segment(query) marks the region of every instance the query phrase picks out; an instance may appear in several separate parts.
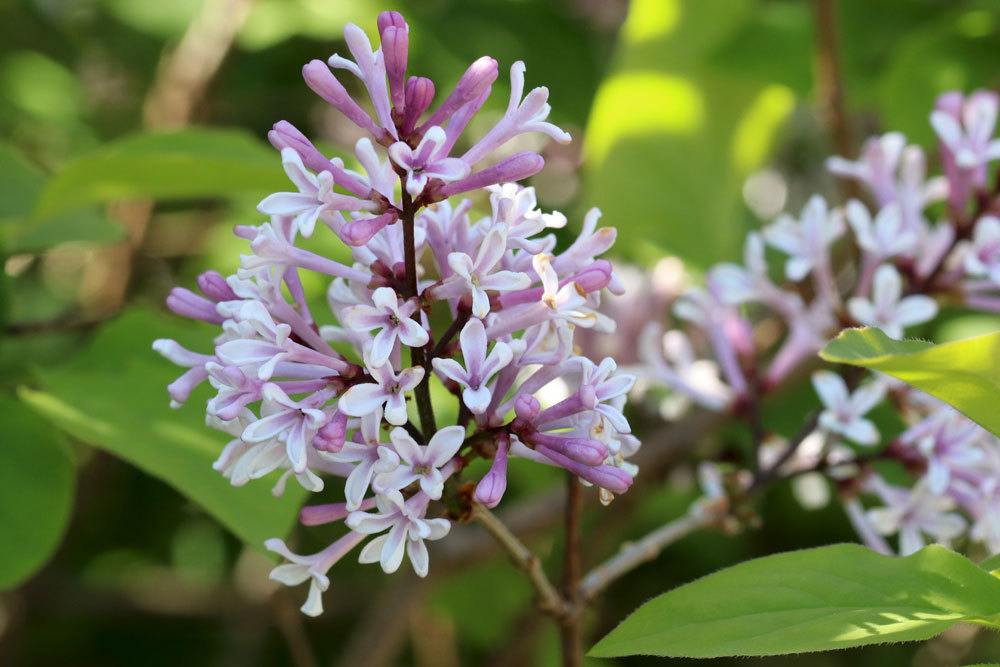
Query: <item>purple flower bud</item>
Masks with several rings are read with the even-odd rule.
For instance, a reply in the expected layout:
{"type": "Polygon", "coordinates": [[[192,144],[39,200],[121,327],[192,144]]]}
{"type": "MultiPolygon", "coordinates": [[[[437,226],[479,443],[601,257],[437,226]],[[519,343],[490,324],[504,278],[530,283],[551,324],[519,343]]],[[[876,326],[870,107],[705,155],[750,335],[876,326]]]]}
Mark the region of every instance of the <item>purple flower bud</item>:
{"type": "MultiPolygon", "coordinates": [[[[323,525],[344,519],[350,512],[346,503],[333,503],[303,507],[300,512],[299,518],[302,525],[309,526],[323,525]]],[[[374,497],[363,501],[356,510],[365,511],[372,509],[375,505],[374,497]]]]}
{"type": "Polygon", "coordinates": [[[477,484],[474,495],[475,500],[489,508],[494,508],[501,500],[505,492],[507,484],[508,451],[509,447],[509,438],[504,434],[499,438],[497,450],[490,468],[486,475],[477,484]]]}
{"type": "Polygon", "coordinates": [[[443,185],[436,193],[440,199],[452,196],[459,193],[482,188],[500,183],[518,181],[529,177],[539,172],[544,166],[544,159],[535,152],[520,152],[492,166],[474,173],[465,178],[443,185]]]}
{"type": "Polygon", "coordinates": [[[381,47],[384,56],[392,103],[398,112],[405,111],[406,81],[405,76],[408,54],[408,33],[405,23],[403,27],[387,26],[381,33],[381,47]]]}
{"type": "Polygon", "coordinates": [[[566,456],[543,445],[538,445],[536,450],[557,465],[598,486],[614,493],[619,494],[626,492],[631,485],[633,480],[629,474],[620,468],[608,465],[591,466],[580,463],[566,456]]]}
{"type": "Polygon", "coordinates": [[[531,423],[538,415],[541,409],[540,402],[535,397],[528,394],[521,394],[515,399],[514,404],[515,413],[518,418],[531,423]]]}
{"type": "Polygon", "coordinates": [[[405,113],[401,125],[400,130],[404,136],[408,136],[413,130],[420,117],[430,105],[434,98],[435,88],[432,80],[422,77],[410,77],[405,87],[405,113]]]}
{"type": "Polygon", "coordinates": [[[582,270],[573,280],[583,292],[588,293],[597,291],[606,287],[610,283],[612,276],[612,266],[610,262],[602,259],[594,261],[591,265],[582,270]]]}
{"type": "Polygon", "coordinates": [[[491,86],[498,76],[498,66],[496,60],[488,56],[483,56],[470,65],[460,79],[455,88],[449,96],[421,127],[421,129],[437,126],[443,126],[454,113],[463,105],[478,98],[484,89],[491,86]]]}
{"type": "Polygon", "coordinates": [[[398,218],[397,212],[393,210],[375,217],[351,220],[338,231],[338,235],[345,244],[352,246],[361,246],[367,244],[375,234],[388,225],[396,222],[398,218]]]}
{"type": "Polygon", "coordinates": [[[346,440],[348,416],[340,411],[336,411],[331,418],[317,433],[313,441],[313,446],[318,450],[328,452],[339,452],[343,447],[346,440]]]}
{"type": "Polygon", "coordinates": [[[166,300],[166,304],[171,311],[182,316],[215,324],[220,324],[226,319],[216,312],[215,303],[184,288],[172,288],[166,300]]]}
{"type": "Polygon", "coordinates": [[[310,169],[317,173],[325,171],[330,172],[336,184],[359,197],[368,198],[370,194],[370,188],[358,178],[328,159],[293,125],[286,121],[278,121],[268,133],[269,142],[277,149],[291,148],[297,152],[305,165],[310,169]]]}
{"type": "Polygon", "coordinates": [[[220,273],[213,270],[201,273],[198,277],[197,282],[202,292],[210,299],[216,302],[234,300],[238,299],[238,297],[220,273]]]}
{"type": "Polygon", "coordinates": [[[408,26],[404,18],[401,13],[394,11],[385,11],[380,13],[377,19],[378,30],[380,34],[384,34],[385,30],[390,27],[408,30],[408,26]]]}
{"type": "Polygon", "coordinates": [[[252,241],[257,235],[257,227],[249,225],[235,225],[233,229],[234,236],[252,241]]]}
{"type": "Polygon", "coordinates": [[[308,86],[321,97],[357,125],[371,134],[377,139],[381,139],[385,135],[385,131],[377,126],[368,114],[357,104],[325,63],[319,60],[313,60],[303,67],[303,76],[308,86]]]}
{"type": "Polygon", "coordinates": [[[543,446],[548,449],[559,453],[580,463],[591,466],[597,466],[602,464],[608,456],[607,446],[596,440],[581,437],[561,436],[542,433],[534,433],[527,437],[530,443],[539,447],[543,446]]]}

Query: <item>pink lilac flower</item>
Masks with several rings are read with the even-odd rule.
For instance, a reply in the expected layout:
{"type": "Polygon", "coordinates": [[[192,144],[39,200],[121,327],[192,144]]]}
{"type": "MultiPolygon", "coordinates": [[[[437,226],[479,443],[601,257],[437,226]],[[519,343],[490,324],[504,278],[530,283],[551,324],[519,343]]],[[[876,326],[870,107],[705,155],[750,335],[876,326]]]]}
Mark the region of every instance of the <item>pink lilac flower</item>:
{"type": "Polygon", "coordinates": [[[341,395],[338,406],[341,411],[350,416],[363,418],[372,415],[378,415],[377,421],[383,417],[392,425],[405,425],[407,418],[405,393],[414,389],[424,377],[423,367],[411,367],[395,372],[389,362],[379,366],[367,365],[368,372],[375,381],[355,384],[341,395]]]}
{"type": "Polygon", "coordinates": [[[402,562],[404,553],[408,556],[415,573],[423,578],[429,572],[429,560],[425,540],[435,540],[443,538],[450,531],[450,523],[444,518],[425,519],[425,514],[429,499],[426,495],[419,493],[406,500],[398,490],[390,490],[376,497],[378,511],[374,513],[354,512],[347,517],[347,523],[354,531],[368,535],[389,531],[370,541],[363,549],[358,560],[363,563],[379,562],[385,573],[395,572],[402,562]]]}
{"type": "Polygon", "coordinates": [[[856,297],[849,300],[847,305],[849,313],[855,320],[863,325],[880,328],[889,337],[898,339],[903,336],[904,329],[933,319],[937,313],[937,305],[933,298],[923,295],[902,296],[902,279],[899,273],[893,266],[887,264],[879,267],[875,273],[871,299],[856,297]]]}
{"type": "Polygon", "coordinates": [[[460,426],[449,426],[440,430],[431,437],[426,446],[419,445],[403,428],[394,428],[390,434],[392,447],[380,446],[379,453],[385,469],[377,475],[374,482],[376,491],[381,494],[391,490],[400,491],[411,483],[418,482],[421,490],[432,500],[439,499],[443,490],[444,478],[440,470],[456,455],[465,438],[465,429],[460,426]]]}
{"type": "Polygon", "coordinates": [[[386,363],[398,342],[411,347],[422,347],[429,339],[426,329],[411,318],[419,306],[414,302],[409,300],[400,305],[396,293],[389,287],[380,287],[372,293],[372,306],[362,304],[349,307],[342,312],[342,319],[347,326],[356,331],[368,331],[379,328],[379,333],[373,338],[370,353],[370,360],[373,366],[380,366],[386,363]]]}
{"type": "Polygon", "coordinates": [[[268,135],[294,188],[261,199],[259,224],[236,226],[235,235],[250,245],[234,276],[206,273],[198,278],[200,293],[177,287],[167,298],[168,307],[177,314],[220,327],[212,349],[203,354],[162,339],[153,348],[186,370],[168,389],[173,406],[181,406],[206,379],[214,392],[205,409],[211,426],[231,436],[214,467],[236,486],[274,474],[276,495],[292,476],[311,493],[329,488],[330,477],[342,480],[345,501],[310,505],[299,517],[308,526],[343,521],[352,531],[317,555],[301,557],[276,540],[267,545],[288,559],[271,576],[288,585],[311,583],[304,613],[319,614],[329,567],[368,535],[379,534],[361,550],[360,558],[394,572],[407,554],[419,576],[428,574],[426,540],[444,538],[451,524],[437,516],[446,484],[459,484],[464,465],[477,455],[489,460],[490,470],[479,482],[474,500],[491,507],[500,502],[506,488],[509,456],[524,456],[560,467],[597,486],[602,502],[628,489],[638,469],[627,460],[639,447],[622,410],[633,380],[608,359],[596,365],[574,354],[574,333],[580,328],[611,332],[615,322],[599,312],[603,291],[621,293],[623,285],[604,255],[616,240],[615,229],[599,226],[599,210],[589,210],[578,233],[560,253],[550,229],[568,226],[565,215],[539,210],[534,190],[516,182],[541,170],[544,158],[528,149],[502,158],[496,151],[530,132],[567,142],[570,136],[549,120],[548,90],[541,86],[524,94],[525,65],[517,61],[511,69],[511,94],[506,112],[479,138],[463,136],[492,91],[499,65],[489,55],[474,61],[435,107],[435,82],[409,73],[409,26],[398,12],[380,14],[377,45],[358,26],[348,25],[343,33],[349,54],[308,62],[301,71],[308,87],[365,133],[353,146],[356,168],[323,153],[304,133],[286,121],[275,123],[268,135]],[[437,428],[432,383],[462,399],[461,423],[437,428]],[[573,383],[570,400],[542,411],[536,396],[563,374],[573,383]],[[303,239],[324,234],[347,247],[340,261],[303,246],[303,239]],[[489,206],[479,218],[472,201],[451,198],[473,190],[489,197],[489,206]],[[319,279],[328,281],[324,313],[308,291],[319,279]],[[343,76],[356,78],[366,100],[354,99],[343,76]],[[449,315],[454,319],[447,331],[434,332],[432,324],[449,315]]]}
{"type": "Polygon", "coordinates": [[[509,345],[501,341],[495,343],[492,350],[487,354],[488,339],[484,326],[479,319],[471,319],[463,328],[459,337],[464,365],[453,359],[437,358],[433,359],[433,367],[440,374],[458,383],[462,388],[463,401],[473,414],[482,414],[488,407],[492,399],[492,392],[488,385],[490,381],[497,373],[511,362],[513,355],[509,345]]]}
{"type": "Polygon", "coordinates": [[[826,431],[841,435],[861,445],[876,445],[879,440],[879,434],[874,424],[863,416],[883,399],[885,392],[884,386],[878,380],[865,385],[851,393],[840,376],[830,371],[816,371],[812,377],[812,383],[824,406],[819,419],[819,426],[826,431]]]}

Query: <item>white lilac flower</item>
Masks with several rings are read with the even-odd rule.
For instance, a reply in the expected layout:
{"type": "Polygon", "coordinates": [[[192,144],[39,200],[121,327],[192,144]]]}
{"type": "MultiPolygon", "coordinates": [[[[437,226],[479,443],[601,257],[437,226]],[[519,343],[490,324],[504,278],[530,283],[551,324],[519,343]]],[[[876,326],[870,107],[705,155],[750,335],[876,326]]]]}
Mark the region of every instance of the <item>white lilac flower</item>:
{"type": "Polygon", "coordinates": [[[389,434],[393,447],[379,446],[379,452],[385,472],[381,472],[375,477],[374,486],[378,493],[383,494],[390,490],[400,491],[414,482],[419,482],[420,489],[430,498],[435,500],[441,497],[444,480],[441,470],[459,450],[465,438],[465,429],[460,426],[448,426],[436,432],[425,446],[419,445],[404,428],[396,428],[389,434]]]}
{"type": "Polygon", "coordinates": [[[500,340],[495,343],[492,350],[487,355],[487,349],[489,342],[484,326],[479,319],[471,319],[463,328],[459,336],[460,347],[462,352],[463,364],[453,359],[441,358],[433,358],[432,365],[438,373],[458,383],[462,388],[463,402],[473,414],[482,414],[489,405],[493,397],[488,385],[493,376],[510,363],[513,357],[510,346],[500,340]]]}
{"type": "Polygon", "coordinates": [[[460,252],[449,253],[447,260],[453,273],[435,290],[435,294],[445,298],[467,294],[471,296],[472,314],[478,318],[485,318],[491,309],[488,291],[503,292],[525,289],[531,285],[531,280],[525,273],[503,270],[495,270],[506,249],[506,235],[503,227],[496,227],[488,232],[482,241],[474,260],[467,254],[460,252]]]}
{"type": "Polygon", "coordinates": [[[429,497],[419,493],[406,500],[397,490],[390,490],[376,497],[378,511],[374,513],[354,512],[347,517],[347,525],[356,532],[367,534],[376,534],[388,530],[386,534],[372,539],[362,550],[358,560],[363,563],[379,562],[384,572],[391,573],[398,569],[406,553],[417,575],[423,577],[427,575],[429,568],[429,558],[424,540],[437,540],[448,534],[451,524],[444,518],[425,519],[429,497]]]}
{"type": "Polygon", "coordinates": [[[261,418],[247,426],[242,433],[242,439],[253,444],[275,439],[285,443],[287,456],[295,472],[300,474],[306,470],[308,451],[313,437],[329,418],[318,406],[324,405],[333,392],[318,392],[301,401],[292,400],[277,384],[269,383],[264,385],[262,392],[261,418]]]}
{"type": "Polygon", "coordinates": [[[902,297],[902,279],[896,268],[886,263],[876,270],[873,283],[871,299],[860,297],[851,298],[847,303],[848,311],[853,319],[862,325],[880,328],[890,338],[901,339],[904,331],[908,327],[926,322],[934,318],[938,311],[936,302],[930,297],[918,294],[902,297]]]}
{"type": "Polygon", "coordinates": [[[318,616],[323,612],[321,596],[330,587],[327,573],[332,566],[364,539],[365,534],[351,532],[333,543],[321,552],[308,556],[299,555],[292,552],[282,539],[270,539],[265,542],[265,547],[289,561],[275,567],[270,574],[271,579],[287,586],[295,586],[310,581],[309,595],[300,610],[308,616],[318,616]]]}
{"type": "Polygon", "coordinates": [[[1000,218],[992,216],[984,216],[976,224],[970,246],[964,258],[964,267],[967,273],[972,276],[989,278],[993,283],[1000,285],[1000,218]]]}
{"type": "Polygon", "coordinates": [[[342,311],[342,320],[347,327],[356,331],[368,331],[380,329],[373,339],[370,354],[371,363],[375,366],[380,366],[386,363],[395,347],[397,341],[411,347],[421,347],[429,341],[427,331],[411,317],[417,311],[418,305],[413,301],[407,301],[400,305],[395,291],[387,287],[380,287],[373,292],[372,297],[373,306],[361,304],[349,307],[342,311]]]}
{"type": "Polygon", "coordinates": [[[833,173],[843,177],[852,178],[866,185],[876,197],[881,207],[897,200],[896,174],[906,143],[905,135],[897,132],[890,132],[883,135],[869,138],[864,142],[859,160],[853,161],[837,156],[828,158],[826,162],[827,168],[833,173]]]}
{"type": "Polygon", "coordinates": [[[580,392],[582,404],[589,410],[596,412],[609,422],[618,433],[627,434],[632,430],[615,401],[630,391],[636,380],[635,376],[628,374],[615,374],[618,366],[611,357],[604,358],[599,365],[584,357],[578,357],[581,369],[580,392]]]}
{"type": "Polygon", "coordinates": [[[357,441],[347,441],[339,452],[324,455],[331,461],[352,464],[353,468],[345,481],[345,498],[347,509],[351,511],[359,509],[375,475],[392,469],[379,455],[380,444],[379,433],[380,425],[376,420],[363,419],[356,436],[357,441]]]}
{"type": "Polygon", "coordinates": [[[875,425],[863,417],[884,398],[885,386],[879,381],[871,382],[857,389],[853,392],[849,392],[846,384],[840,376],[830,371],[816,371],[812,377],[812,383],[824,406],[819,418],[819,426],[827,431],[841,435],[859,444],[866,445],[878,444],[879,435],[875,425]]]}
{"type": "Polygon", "coordinates": [[[733,398],[731,389],[720,379],[718,365],[711,360],[697,358],[690,340],[682,330],[671,330],[664,333],[658,323],[651,323],[641,332],[638,344],[644,373],[649,381],[669,387],[682,402],[671,402],[665,409],[668,416],[675,416],[685,411],[690,401],[714,411],[723,411],[733,398]]]}
{"type": "Polygon", "coordinates": [[[937,494],[945,494],[955,477],[966,480],[978,478],[989,459],[983,443],[985,432],[980,426],[949,407],[942,407],[900,435],[900,442],[914,447],[925,457],[927,465],[926,482],[930,491],[937,494]]]}
{"type": "Polygon", "coordinates": [[[414,389],[423,379],[424,371],[422,367],[406,368],[396,373],[389,362],[379,366],[367,365],[368,370],[375,382],[366,382],[353,385],[339,399],[338,406],[341,411],[350,416],[366,418],[373,414],[383,416],[392,425],[404,425],[407,420],[406,398],[405,393],[414,389]]]}
{"type": "Polygon", "coordinates": [[[468,176],[470,169],[469,164],[458,158],[450,158],[441,153],[446,143],[445,131],[436,126],[428,129],[415,149],[400,140],[389,147],[389,154],[395,164],[407,171],[406,190],[410,195],[415,197],[422,193],[431,177],[448,183],[468,176]]]}
{"type": "Polygon", "coordinates": [[[531,239],[537,234],[548,228],[554,229],[566,227],[567,218],[559,212],[545,213],[537,208],[535,191],[533,187],[523,187],[516,183],[505,183],[489,187],[492,218],[487,221],[492,225],[503,225],[506,231],[508,245],[513,248],[523,249],[533,255],[550,250],[547,246],[549,237],[538,239],[531,239]]]}
{"type": "Polygon", "coordinates": [[[853,200],[847,203],[846,212],[847,220],[853,230],[859,246],[880,260],[911,252],[919,240],[916,231],[905,224],[899,204],[891,203],[880,209],[873,220],[866,206],[857,200],[853,200]]]}
{"type": "MultiPolygon", "coordinates": [[[[288,473],[293,473],[286,449],[286,445],[275,438],[268,439],[258,442],[247,442],[240,437],[245,429],[258,418],[248,410],[244,410],[239,416],[229,421],[225,421],[212,417],[207,420],[208,425],[237,437],[227,443],[217,460],[213,464],[213,468],[219,472],[234,486],[243,486],[252,480],[261,478],[280,468],[288,468],[288,473]]],[[[324,486],[323,480],[307,467],[304,471],[295,474],[297,480],[304,489],[313,492],[321,491],[324,486]]],[[[282,495],[284,475],[275,487],[275,495],[282,495]]]]}
{"type": "Polygon", "coordinates": [[[844,233],[844,225],[842,219],[836,214],[829,211],[825,200],[819,196],[813,196],[806,204],[798,220],[788,215],[783,215],[763,230],[763,237],[767,243],[788,255],[785,267],[786,276],[793,281],[800,281],[816,268],[823,269],[829,262],[829,246],[844,233]]]}
{"type": "Polygon", "coordinates": [[[553,229],[567,226],[563,214],[538,210],[534,189],[516,183],[542,169],[543,157],[529,149],[501,158],[495,151],[524,134],[539,132],[563,142],[570,136],[548,121],[548,90],[541,86],[524,95],[524,64],[511,67],[511,95],[506,113],[480,140],[462,136],[490,95],[499,68],[489,55],[472,62],[448,94],[435,98],[436,83],[407,73],[410,28],[396,11],[379,14],[377,46],[357,25],[347,25],[343,35],[351,56],[309,61],[301,71],[308,87],[365,133],[354,145],[357,168],[345,168],[342,157],[328,157],[292,124],[279,120],[267,134],[296,190],[265,196],[258,208],[271,220],[233,230],[249,246],[234,276],[208,272],[198,277],[199,292],[175,287],[166,305],[179,315],[220,327],[212,348],[201,354],[164,339],[153,347],[186,371],[168,387],[172,405],[181,405],[206,378],[215,391],[206,408],[209,425],[233,436],[213,466],[236,486],[272,474],[278,495],[292,475],[308,491],[320,491],[331,478],[341,478],[346,502],[308,507],[299,518],[304,526],[343,521],[353,530],[318,555],[297,556],[278,540],[267,544],[289,560],[271,575],[286,584],[311,583],[304,613],[319,614],[329,567],[367,535],[383,532],[362,549],[361,562],[380,561],[385,571],[396,571],[406,553],[421,577],[429,570],[425,540],[445,537],[451,524],[436,517],[445,487],[472,457],[493,455],[486,444],[456,457],[466,439],[466,426],[432,427],[435,407],[425,373],[433,369],[472,413],[469,436],[497,443],[490,472],[480,480],[474,499],[491,507],[500,502],[507,484],[507,457],[523,450],[544,464],[561,467],[598,488],[602,501],[629,488],[638,469],[626,459],[639,447],[622,412],[632,378],[616,373],[615,362],[583,363],[573,350],[576,329],[612,332],[615,323],[599,310],[603,289],[619,295],[625,286],[603,255],[616,240],[615,228],[598,228],[599,210],[588,211],[578,234],[559,253],[553,229]],[[568,398],[544,411],[529,402],[563,374],[568,398]],[[328,257],[321,239],[305,249],[304,238],[323,235],[350,248],[348,263],[328,257]],[[452,198],[475,190],[490,197],[489,211],[482,220],[470,215],[474,200],[452,198]],[[356,76],[368,94],[362,106],[337,76],[356,76]],[[433,324],[449,314],[459,325],[458,345],[449,344],[454,331],[434,332],[433,324]],[[318,280],[329,283],[322,313],[309,292],[318,280]],[[452,153],[460,141],[471,148],[460,156],[452,153]],[[416,408],[411,422],[407,404],[411,393],[416,408]]]}
{"type": "Polygon", "coordinates": [[[271,216],[286,216],[294,218],[294,229],[306,237],[310,237],[314,232],[316,221],[324,216],[329,216],[335,211],[351,211],[372,210],[376,207],[373,202],[333,192],[333,178],[330,172],[326,171],[314,176],[305,167],[299,154],[293,148],[284,148],[282,152],[282,160],[285,171],[289,178],[298,189],[298,193],[284,192],[270,195],[260,202],[257,208],[261,213],[271,216]]]}
{"type": "Polygon", "coordinates": [[[905,556],[914,553],[926,545],[926,536],[938,543],[947,545],[964,531],[967,522],[955,511],[956,505],[952,498],[934,493],[924,484],[919,484],[911,489],[894,486],[881,482],[875,485],[875,490],[885,505],[868,510],[867,517],[875,529],[882,535],[889,536],[899,533],[899,554],[905,556]]]}
{"type": "Polygon", "coordinates": [[[496,125],[461,157],[470,164],[474,164],[518,134],[530,132],[541,132],[561,143],[569,143],[570,135],[553,124],[546,121],[550,110],[548,103],[548,88],[539,87],[532,90],[522,100],[525,66],[523,62],[517,60],[512,66],[510,72],[511,92],[507,109],[503,117],[496,125]]]}
{"type": "Polygon", "coordinates": [[[977,91],[964,100],[953,112],[941,109],[932,112],[930,122],[942,143],[954,157],[955,162],[961,169],[972,170],[979,169],[989,162],[1000,158],[1000,140],[994,139],[993,134],[996,126],[998,110],[998,96],[993,92],[977,91]]]}

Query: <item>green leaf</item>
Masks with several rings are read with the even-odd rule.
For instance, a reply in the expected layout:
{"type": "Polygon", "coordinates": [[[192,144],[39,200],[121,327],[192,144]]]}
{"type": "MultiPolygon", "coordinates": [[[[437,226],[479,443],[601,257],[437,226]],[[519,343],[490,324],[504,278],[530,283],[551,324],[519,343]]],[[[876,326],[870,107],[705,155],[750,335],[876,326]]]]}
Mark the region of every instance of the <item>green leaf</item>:
{"type": "Polygon", "coordinates": [[[993,573],[1000,569],[1000,554],[996,554],[979,563],[978,566],[985,571],[993,573]]]}
{"type": "Polygon", "coordinates": [[[44,176],[41,171],[29,163],[15,150],[8,146],[0,144],[0,174],[4,174],[0,181],[0,219],[21,217],[29,214],[32,210],[44,183],[44,176]]]}
{"type": "MultiPolygon", "coordinates": [[[[622,30],[620,44],[610,72],[597,92],[586,131],[587,202],[601,207],[607,222],[620,228],[621,238],[640,239],[700,267],[737,255],[746,230],[740,194],[744,179],[769,157],[776,135],[795,106],[797,96],[786,82],[750,77],[746,72],[728,66],[736,57],[730,48],[725,59],[713,55],[734,40],[742,41],[742,29],[755,13],[754,4],[748,0],[710,0],[694,3],[659,0],[634,0],[622,30]]],[[[644,246],[634,243],[619,250],[636,255],[644,246]]],[[[751,42],[745,47],[754,52],[757,47],[751,42]]]]}
{"type": "Polygon", "coordinates": [[[74,462],[69,448],[60,434],[12,398],[0,398],[0,419],[4,432],[1,446],[3,463],[0,467],[0,533],[3,537],[0,553],[0,590],[14,587],[41,567],[59,544],[70,515],[75,485],[74,462]]]}
{"type": "Polygon", "coordinates": [[[261,194],[287,186],[277,153],[244,133],[233,130],[192,129],[183,131],[134,135],[110,143],[66,165],[52,177],[41,194],[35,213],[36,217],[43,218],[90,204],[132,198],[175,199],[223,196],[247,193],[261,194]]]}
{"type": "Polygon", "coordinates": [[[594,657],[613,657],[642,654],[676,657],[760,656],[831,650],[887,642],[926,640],[960,621],[988,624],[1000,611],[1000,582],[960,555],[940,546],[929,546],[906,558],[884,556],[857,545],[835,545],[754,559],[720,571],[659,596],[638,609],[590,651],[594,657]]]}
{"type": "Polygon", "coordinates": [[[39,252],[60,244],[70,242],[78,242],[98,244],[107,244],[122,240],[125,236],[123,229],[94,208],[88,208],[64,213],[42,220],[28,220],[13,226],[8,236],[6,250],[11,253],[39,252]]]}
{"type": "Polygon", "coordinates": [[[1000,435],[1000,412],[997,408],[997,401],[1000,397],[1000,332],[937,345],[922,341],[907,340],[897,341],[889,338],[879,329],[846,329],[820,352],[820,356],[827,361],[863,367],[889,374],[949,404],[996,435],[1000,435]]]}
{"type": "Polygon", "coordinates": [[[4,243],[4,254],[41,251],[61,243],[75,241],[106,243],[120,240],[124,235],[122,229],[95,210],[87,209],[41,219],[31,219],[37,200],[45,185],[45,177],[40,170],[26,160],[13,148],[0,144],[0,173],[3,177],[0,181],[0,229],[4,243]]]}
{"type": "Polygon", "coordinates": [[[205,387],[193,396],[182,410],[170,410],[165,388],[182,371],[159,357],[150,348],[153,338],[173,338],[195,349],[210,347],[210,331],[193,330],[189,324],[141,310],[131,311],[105,327],[87,350],[70,363],[37,371],[43,390],[21,389],[22,398],[35,410],[78,439],[108,451],[165,481],[202,507],[240,538],[259,549],[266,538],[286,535],[293,523],[305,492],[294,482],[288,485],[284,497],[273,498],[268,480],[259,480],[244,487],[233,487],[211,467],[227,437],[204,426],[205,387]]]}

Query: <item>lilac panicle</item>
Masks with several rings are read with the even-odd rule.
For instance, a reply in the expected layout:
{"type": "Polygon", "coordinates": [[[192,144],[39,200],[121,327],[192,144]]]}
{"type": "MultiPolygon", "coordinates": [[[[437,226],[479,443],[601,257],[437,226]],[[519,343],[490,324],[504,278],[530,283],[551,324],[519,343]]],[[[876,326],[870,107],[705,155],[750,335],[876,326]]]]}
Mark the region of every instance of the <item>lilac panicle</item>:
{"type": "Polygon", "coordinates": [[[320,614],[330,566],[364,541],[358,560],[395,572],[406,558],[420,577],[430,571],[426,541],[444,538],[451,529],[438,501],[475,455],[491,459],[488,473],[476,484],[475,501],[494,508],[507,490],[508,458],[517,456],[564,468],[597,488],[602,501],[627,490],[637,469],[626,460],[639,446],[621,409],[633,379],[607,358],[598,365],[575,354],[573,340],[577,329],[612,331],[615,323],[598,312],[604,288],[621,287],[610,261],[599,257],[615,242],[614,229],[598,227],[599,212],[588,212],[579,237],[560,253],[548,229],[566,226],[565,215],[538,210],[534,190],[516,183],[538,172],[545,162],[537,152],[522,152],[479,168],[502,144],[531,131],[565,142],[570,136],[548,121],[548,89],[536,88],[523,97],[524,64],[513,64],[508,112],[477,142],[461,137],[491,93],[499,65],[487,55],[471,64],[445,99],[431,112],[436,86],[429,78],[408,75],[410,28],[397,11],[379,15],[377,46],[355,25],[343,31],[350,58],[336,55],[304,65],[302,78],[315,93],[367,134],[353,146],[359,169],[348,169],[341,158],[327,158],[300,130],[282,120],[267,133],[292,184],[259,202],[260,225],[239,225],[233,232],[249,245],[234,276],[208,271],[197,278],[201,294],[175,287],[166,303],[176,314],[217,325],[220,331],[208,353],[192,352],[173,341],[157,340],[154,349],[185,370],[168,388],[172,406],[181,406],[204,383],[215,392],[206,404],[207,422],[230,437],[214,467],[237,487],[275,473],[275,495],[292,479],[315,494],[332,482],[343,487],[345,502],[309,505],[300,512],[306,526],[343,522],[349,532],[316,555],[298,555],[277,539],[266,544],[287,561],[273,569],[272,578],[288,585],[311,584],[303,613],[320,614]],[[419,423],[409,409],[433,381],[461,405],[460,423],[433,429],[422,409],[419,423]],[[302,246],[302,239],[330,233],[346,247],[338,261],[302,246]],[[567,400],[545,398],[545,386],[562,376],[575,387],[567,400]],[[472,202],[451,196],[480,190],[490,204],[484,218],[474,217],[472,202]],[[326,308],[317,308],[304,287],[318,279],[328,282],[326,308]],[[457,325],[449,332],[431,331],[432,313],[449,313],[457,325]],[[339,76],[353,75],[368,94],[363,103],[353,97],[339,76]],[[454,149],[463,140],[474,147],[462,155],[454,149]],[[469,437],[497,446],[473,448],[469,437]],[[418,349],[428,361],[413,364],[418,349]]]}

